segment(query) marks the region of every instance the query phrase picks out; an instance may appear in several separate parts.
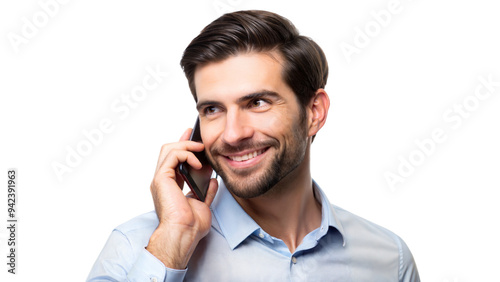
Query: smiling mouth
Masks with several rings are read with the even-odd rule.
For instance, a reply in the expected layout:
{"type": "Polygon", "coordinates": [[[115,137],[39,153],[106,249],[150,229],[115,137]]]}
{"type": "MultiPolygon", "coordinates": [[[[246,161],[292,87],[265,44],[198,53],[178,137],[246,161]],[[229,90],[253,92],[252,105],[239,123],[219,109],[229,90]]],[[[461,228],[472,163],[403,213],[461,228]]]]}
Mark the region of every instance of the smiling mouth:
{"type": "Polygon", "coordinates": [[[225,156],[229,159],[236,162],[241,162],[245,161],[250,160],[260,155],[266,151],[268,149],[266,148],[267,149],[262,149],[251,152],[240,156],[235,156],[237,155],[231,156],[225,156]]]}

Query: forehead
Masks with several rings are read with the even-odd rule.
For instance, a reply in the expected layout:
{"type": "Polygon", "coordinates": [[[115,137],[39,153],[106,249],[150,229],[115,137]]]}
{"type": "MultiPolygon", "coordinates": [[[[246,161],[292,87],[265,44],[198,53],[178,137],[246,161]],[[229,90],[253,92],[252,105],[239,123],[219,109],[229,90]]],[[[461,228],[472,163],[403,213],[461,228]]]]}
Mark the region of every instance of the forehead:
{"type": "Polygon", "coordinates": [[[261,53],[252,52],[235,55],[219,62],[210,63],[196,69],[194,79],[198,101],[209,100],[224,101],[235,100],[242,96],[264,90],[272,91],[280,93],[291,91],[282,78],[282,61],[280,55],[274,52],[261,53]]]}

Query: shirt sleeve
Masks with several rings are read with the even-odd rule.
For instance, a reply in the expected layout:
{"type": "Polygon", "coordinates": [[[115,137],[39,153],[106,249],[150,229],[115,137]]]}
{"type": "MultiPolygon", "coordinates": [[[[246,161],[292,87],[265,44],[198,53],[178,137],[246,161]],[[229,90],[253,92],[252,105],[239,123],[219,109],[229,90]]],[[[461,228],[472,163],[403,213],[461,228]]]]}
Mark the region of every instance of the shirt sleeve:
{"type": "Polygon", "coordinates": [[[400,256],[399,281],[404,282],[420,282],[420,279],[417,267],[411,252],[406,244],[402,239],[398,237],[400,246],[399,245],[400,252],[400,256]]]}
{"type": "Polygon", "coordinates": [[[150,281],[154,282],[159,281],[164,281],[171,282],[183,280],[187,270],[178,270],[165,267],[163,263],[145,249],[144,246],[140,247],[134,247],[127,236],[118,230],[114,230],[108,239],[103,249],[97,259],[86,281],[150,281]]]}

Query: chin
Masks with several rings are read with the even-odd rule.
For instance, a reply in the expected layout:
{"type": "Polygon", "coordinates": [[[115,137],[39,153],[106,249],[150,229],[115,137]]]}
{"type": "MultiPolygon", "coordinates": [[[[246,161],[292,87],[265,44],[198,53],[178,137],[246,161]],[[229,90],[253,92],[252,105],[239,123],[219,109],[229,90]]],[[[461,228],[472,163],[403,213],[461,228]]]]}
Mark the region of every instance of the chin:
{"type": "Polygon", "coordinates": [[[235,177],[229,176],[223,171],[218,172],[228,190],[234,195],[240,198],[248,199],[257,197],[265,194],[271,190],[281,179],[278,173],[279,169],[279,165],[276,163],[269,168],[263,169],[259,176],[254,173],[241,177],[235,177]]]}

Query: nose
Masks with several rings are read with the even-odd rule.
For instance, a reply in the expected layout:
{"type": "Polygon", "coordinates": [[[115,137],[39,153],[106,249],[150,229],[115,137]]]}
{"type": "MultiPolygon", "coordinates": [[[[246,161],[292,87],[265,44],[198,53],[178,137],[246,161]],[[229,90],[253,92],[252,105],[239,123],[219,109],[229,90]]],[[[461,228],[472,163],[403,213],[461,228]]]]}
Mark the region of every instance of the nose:
{"type": "Polygon", "coordinates": [[[235,111],[228,111],[226,118],[226,122],[224,130],[222,134],[222,141],[230,145],[235,146],[241,141],[252,137],[254,133],[254,131],[249,121],[247,116],[236,109],[235,111]]]}

